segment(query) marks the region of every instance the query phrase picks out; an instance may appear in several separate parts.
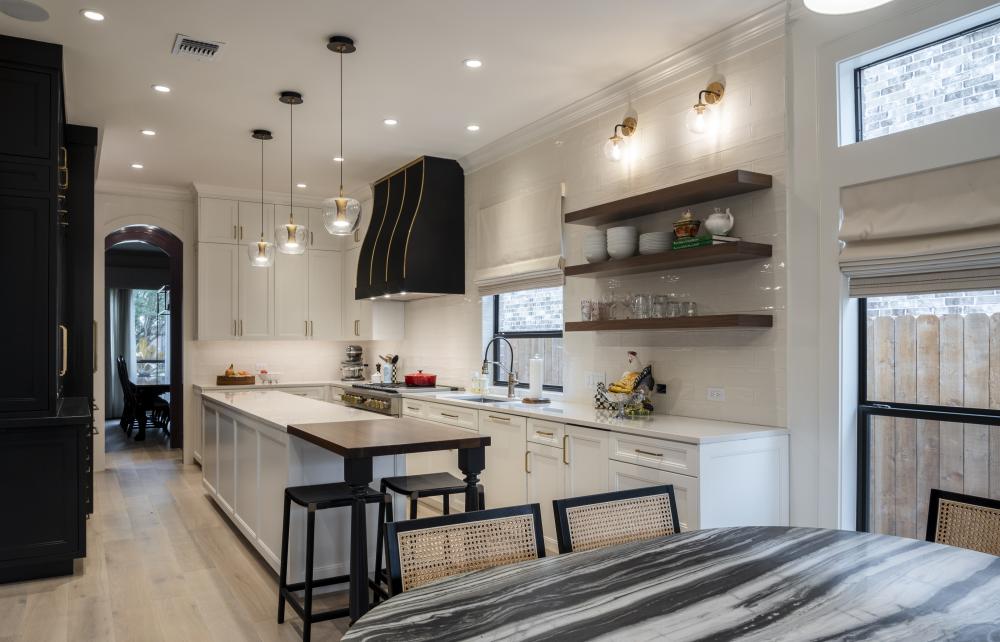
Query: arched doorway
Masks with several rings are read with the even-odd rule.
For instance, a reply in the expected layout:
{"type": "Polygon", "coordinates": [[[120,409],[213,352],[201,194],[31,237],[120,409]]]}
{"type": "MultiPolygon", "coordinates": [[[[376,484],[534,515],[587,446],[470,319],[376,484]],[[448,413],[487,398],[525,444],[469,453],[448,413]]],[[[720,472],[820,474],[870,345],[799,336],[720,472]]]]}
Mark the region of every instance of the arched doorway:
{"type": "Polygon", "coordinates": [[[143,225],[128,225],[107,235],[105,239],[105,251],[110,250],[116,246],[132,242],[146,243],[158,249],[167,255],[169,266],[170,314],[169,328],[170,360],[169,375],[170,397],[170,448],[182,448],[184,431],[183,420],[183,341],[182,330],[183,308],[183,244],[180,239],[168,231],[155,226],[143,225]]]}

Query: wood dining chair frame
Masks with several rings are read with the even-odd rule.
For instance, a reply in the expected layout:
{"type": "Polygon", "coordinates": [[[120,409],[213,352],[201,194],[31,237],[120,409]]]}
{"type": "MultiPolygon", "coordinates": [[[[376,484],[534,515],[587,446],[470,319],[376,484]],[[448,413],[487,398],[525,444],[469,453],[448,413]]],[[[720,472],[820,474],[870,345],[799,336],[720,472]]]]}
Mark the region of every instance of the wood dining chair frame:
{"type": "Polygon", "coordinates": [[[556,526],[559,552],[561,554],[574,552],[573,548],[568,510],[578,507],[587,506],[639,499],[661,495],[667,495],[669,499],[670,519],[672,525],[673,533],[667,534],[675,534],[680,532],[680,526],[677,505],[673,485],[660,485],[651,487],[610,492],[571,498],[553,500],[553,507],[556,526]]]}
{"type": "Polygon", "coordinates": [[[994,513],[1000,515],[1000,500],[981,497],[936,489],[931,489],[925,541],[950,545],[1000,556],[1000,530],[990,533],[992,540],[979,546],[965,546],[947,541],[938,539],[938,532],[942,501],[959,503],[982,509],[992,517],[994,513]]]}
{"type": "MultiPolygon", "coordinates": [[[[399,535],[407,532],[445,527],[457,527],[478,522],[496,521],[511,517],[528,516],[533,517],[533,530],[536,558],[545,558],[545,549],[541,521],[541,516],[539,503],[525,505],[513,506],[440,516],[391,522],[386,524],[387,553],[392,595],[403,593],[402,563],[399,545],[399,535]]],[[[458,574],[466,571],[456,569],[453,574],[458,574]]]]}

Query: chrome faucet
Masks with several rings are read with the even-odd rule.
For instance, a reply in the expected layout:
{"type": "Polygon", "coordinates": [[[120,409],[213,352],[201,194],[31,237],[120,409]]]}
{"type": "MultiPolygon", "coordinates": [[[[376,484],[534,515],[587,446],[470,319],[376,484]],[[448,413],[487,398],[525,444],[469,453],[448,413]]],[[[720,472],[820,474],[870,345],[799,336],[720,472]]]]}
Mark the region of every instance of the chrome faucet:
{"type": "Polygon", "coordinates": [[[515,399],[515,388],[517,384],[517,374],[514,370],[514,352],[513,347],[509,340],[501,335],[496,335],[487,343],[481,370],[484,375],[489,375],[489,365],[492,364],[504,369],[507,373],[507,399],[515,399]],[[497,340],[501,340],[507,343],[510,353],[510,366],[506,367],[498,361],[490,361],[488,358],[489,350],[497,340]]]}

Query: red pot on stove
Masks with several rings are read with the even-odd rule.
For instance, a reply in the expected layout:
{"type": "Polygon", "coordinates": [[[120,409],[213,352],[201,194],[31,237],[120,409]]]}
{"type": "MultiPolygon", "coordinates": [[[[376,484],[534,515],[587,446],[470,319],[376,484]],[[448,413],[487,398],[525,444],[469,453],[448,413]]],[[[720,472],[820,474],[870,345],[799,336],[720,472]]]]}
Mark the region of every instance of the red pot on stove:
{"type": "Polygon", "coordinates": [[[432,387],[436,385],[436,379],[437,375],[433,374],[425,374],[422,370],[418,370],[418,373],[405,374],[405,382],[407,386],[424,387],[432,387]]]}

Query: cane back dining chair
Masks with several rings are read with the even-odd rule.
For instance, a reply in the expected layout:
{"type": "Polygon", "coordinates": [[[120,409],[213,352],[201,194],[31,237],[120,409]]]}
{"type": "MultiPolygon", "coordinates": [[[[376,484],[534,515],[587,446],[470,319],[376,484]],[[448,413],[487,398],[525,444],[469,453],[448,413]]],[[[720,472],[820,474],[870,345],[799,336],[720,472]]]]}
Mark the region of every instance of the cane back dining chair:
{"type": "Polygon", "coordinates": [[[959,547],[1000,556],[1000,500],[984,498],[936,489],[931,489],[926,536],[927,541],[959,547]]]}
{"type": "Polygon", "coordinates": [[[681,532],[674,492],[672,484],[555,500],[553,504],[560,553],[577,552],[660,537],[681,532]]]}

